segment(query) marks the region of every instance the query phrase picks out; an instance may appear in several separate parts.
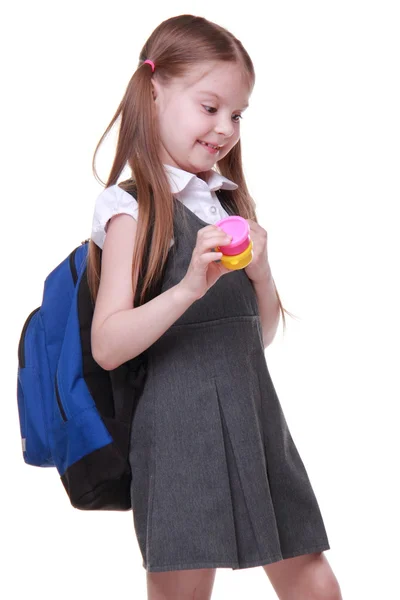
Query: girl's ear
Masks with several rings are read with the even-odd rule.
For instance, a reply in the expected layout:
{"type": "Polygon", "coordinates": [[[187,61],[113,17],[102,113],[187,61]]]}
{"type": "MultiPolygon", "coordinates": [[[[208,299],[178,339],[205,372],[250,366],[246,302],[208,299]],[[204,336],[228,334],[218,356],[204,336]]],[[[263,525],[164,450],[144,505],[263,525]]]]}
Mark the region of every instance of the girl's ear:
{"type": "Polygon", "coordinates": [[[152,88],[152,94],[153,100],[156,100],[158,95],[158,87],[154,79],[151,80],[152,88]]]}

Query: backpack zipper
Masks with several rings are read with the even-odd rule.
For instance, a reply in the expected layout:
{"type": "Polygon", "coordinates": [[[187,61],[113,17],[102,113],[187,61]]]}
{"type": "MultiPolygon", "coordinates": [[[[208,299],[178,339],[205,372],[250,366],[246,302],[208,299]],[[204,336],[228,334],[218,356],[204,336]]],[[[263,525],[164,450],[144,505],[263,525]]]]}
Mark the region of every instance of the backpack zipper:
{"type": "Polygon", "coordinates": [[[34,315],[40,308],[40,306],[32,311],[27,318],[25,322],[22,330],[18,347],[18,359],[20,368],[25,368],[25,336],[28,325],[34,315]]]}
{"type": "MultiPolygon", "coordinates": [[[[73,281],[74,288],[76,286],[78,279],[78,274],[75,263],[75,255],[79,247],[77,247],[70,253],[69,258],[69,264],[73,281]]],[[[57,378],[57,370],[55,376],[55,385],[56,401],[63,421],[66,422],[68,419],[60,396],[57,378]]],[[[80,243],[82,245],[90,240],[86,240],[80,243]]]]}
{"type": "Polygon", "coordinates": [[[75,255],[78,249],[79,248],[75,248],[73,251],[69,256],[69,261],[71,273],[72,274],[73,282],[73,283],[75,287],[78,279],[78,276],[76,267],[75,262],[75,255]]]}
{"type": "Polygon", "coordinates": [[[57,379],[57,373],[56,371],[55,378],[55,385],[56,399],[59,410],[63,421],[65,422],[68,420],[60,397],[57,379]]]}
{"type": "MultiPolygon", "coordinates": [[[[75,263],[75,257],[76,253],[80,247],[77,247],[70,253],[69,258],[69,263],[73,281],[74,286],[76,286],[78,279],[78,274],[77,269],[75,263]]],[[[81,246],[87,243],[89,243],[90,239],[90,238],[87,239],[81,242],[81,246]]]]}

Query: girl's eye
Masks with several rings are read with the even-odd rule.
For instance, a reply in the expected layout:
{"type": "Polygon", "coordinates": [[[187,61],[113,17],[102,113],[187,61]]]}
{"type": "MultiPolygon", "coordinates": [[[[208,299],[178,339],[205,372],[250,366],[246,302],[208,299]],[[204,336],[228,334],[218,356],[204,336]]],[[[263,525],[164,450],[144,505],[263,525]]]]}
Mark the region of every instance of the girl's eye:
{"type": "Polygon", "coordinates": [[[215,114],[215,113],[210,111],[214,111],[216,112],[217,110],[216,108],[203,105],[202,105],[206,110],[209,114],[215,114]],[[209,109],[211,110],[208,110],[209,109]]]}
{"type": "MultiPolygon", "coordinates": [[[[202,105],[207,111],[210,114],[216,114],[214,113],[218,110],[216,108],[203,105],[202,105]],[[214,112],[209,112],[211,111],[216,111],[214,112]],[[210,111],[208,110],[206,109],[210,109],[210,111]]],[[[234,121],[237,123],[240,121],[238,120],[243,118],[242,115],[238,114],[237,114],[233,116],[238,118],[234,121]]]]}

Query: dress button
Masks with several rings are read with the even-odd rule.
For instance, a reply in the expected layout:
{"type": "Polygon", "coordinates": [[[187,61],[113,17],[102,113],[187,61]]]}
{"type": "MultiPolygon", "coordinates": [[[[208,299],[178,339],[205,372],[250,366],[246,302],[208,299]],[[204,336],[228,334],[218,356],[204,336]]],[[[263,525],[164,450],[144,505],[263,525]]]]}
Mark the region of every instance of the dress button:
{"type": "Polygon", "coordinates": [[[215,206],[211,206],[210,208],[210,212],[215,213],[216,213],[216,209],[217,210],[215,206]]]}

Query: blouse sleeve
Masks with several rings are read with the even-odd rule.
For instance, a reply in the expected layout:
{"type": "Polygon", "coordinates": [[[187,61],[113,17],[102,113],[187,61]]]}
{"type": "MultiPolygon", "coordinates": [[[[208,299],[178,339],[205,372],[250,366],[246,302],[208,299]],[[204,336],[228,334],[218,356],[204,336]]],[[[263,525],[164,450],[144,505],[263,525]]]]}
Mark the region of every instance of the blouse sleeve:
{"type": "Polygon", "coordinates": [[[104,242],[109,220],[114,215],[122,213],[129,214],[136,220],[138,219],[138,204],[135,198],[116,184],[106,188],[100,193],[95,202],[95,206],[92,225],[91,238],[102,250],[104,242]]]}

